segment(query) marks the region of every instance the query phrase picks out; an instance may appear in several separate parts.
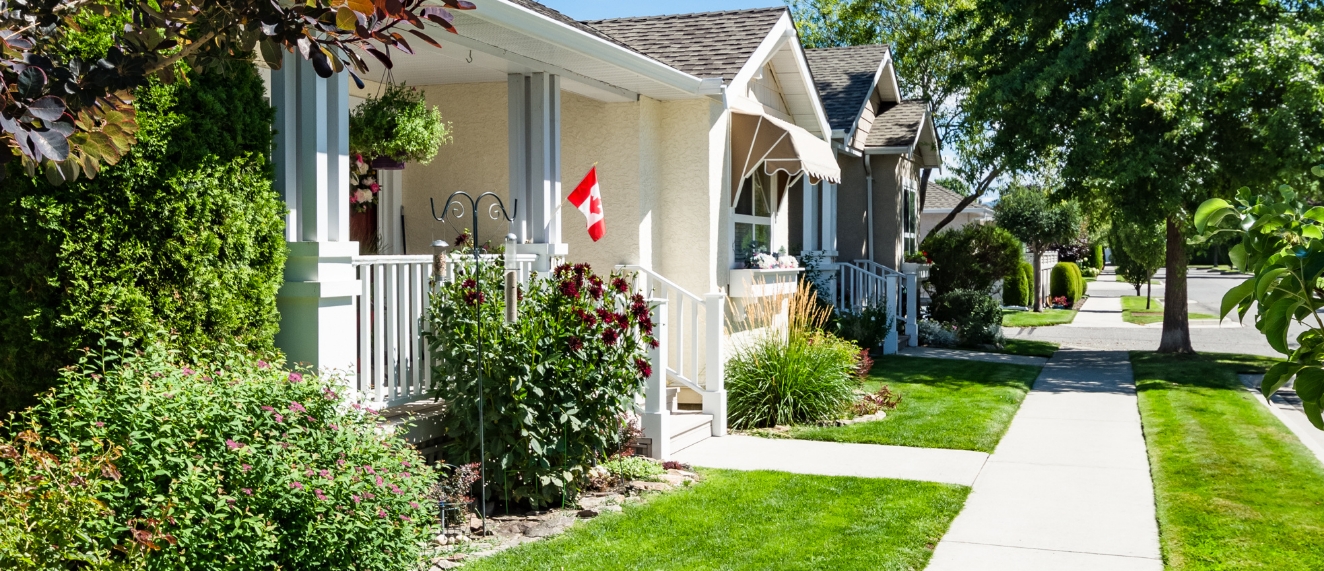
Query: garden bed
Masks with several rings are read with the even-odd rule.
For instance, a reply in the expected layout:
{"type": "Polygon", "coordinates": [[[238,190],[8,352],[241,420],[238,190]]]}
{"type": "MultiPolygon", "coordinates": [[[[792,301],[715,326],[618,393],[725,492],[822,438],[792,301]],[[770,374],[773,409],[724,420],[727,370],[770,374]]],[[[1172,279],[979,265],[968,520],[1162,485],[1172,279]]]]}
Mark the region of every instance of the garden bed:
{"type": "Polygon", "coordinates": [[[902,356],[890,356],[877,360],[864,390],[873,391],[885,385],[900,395],[900,402],[883,420],[842,426],[795,426],[783,431],[756,431],[754,435],[828,441],[970,450],[992,452],[1039,373],[1041,367],[980,362],[977,367],[966,361],[902,356]]]}
{"type": "Polygon", "coordinates": [[[1261,373],[1276,360],[1256,356],[1217,354],[1181,356],[1134,352],[1131,356],[1153,480],[1163,556],[1167,570],[1176,571],[1227,569],[1260,569],[1293,570],[1317,569],[1324,558],[1324,544],[1315,539],[1324,531],[1324,487],[1324,467],[1288,428],[1283,425],[1238,379],[1237,373],[1261,373]]]}
{"type": "Polygon", "coordinates": [[[814,476],[763,471],[751,472],[703,470],[703,482],[681,490],[657,495],[645,504],[625,504],[622,513],[605,514],[592,521],[573,526],[559,537],[525,545],[464,565],[467,570],[591,569],[597,571],[636,569],[923,569],[936,545],[964,503],[969,487],[901,480],[814,476]]]}

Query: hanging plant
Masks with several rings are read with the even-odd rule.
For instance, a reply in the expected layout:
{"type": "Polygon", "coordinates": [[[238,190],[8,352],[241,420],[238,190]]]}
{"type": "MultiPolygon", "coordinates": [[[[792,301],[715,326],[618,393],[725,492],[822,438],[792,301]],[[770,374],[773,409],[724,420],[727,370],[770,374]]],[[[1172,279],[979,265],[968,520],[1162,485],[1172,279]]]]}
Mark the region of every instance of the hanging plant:
{"type": "Polygon", "coordinates": [[[349,120],[351,153],[371,158],[373,166],[380,169],[403,168],[403,162],[429,163],[435,156],[441,145],[450,142],[450,125],[444,122],[437,107],[427,107],[422,93],[416,89],[394,84],[386,87],[385,93],[370,97],[352,112],[349,120]]]}

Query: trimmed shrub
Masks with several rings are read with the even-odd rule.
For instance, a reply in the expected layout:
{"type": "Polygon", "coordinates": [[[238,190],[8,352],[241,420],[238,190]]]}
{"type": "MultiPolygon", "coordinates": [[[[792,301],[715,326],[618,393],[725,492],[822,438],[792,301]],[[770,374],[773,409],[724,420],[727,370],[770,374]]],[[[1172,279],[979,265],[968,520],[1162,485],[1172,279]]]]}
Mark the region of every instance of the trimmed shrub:
{"type": "MultiPolygon", "coordinates": [[[[348,407],[340,394],[342,379],[307,376],[274,367],[245,352],[223,348],[187,362],[157,342],[140,353],[110,352],[103,358],[89,358],[62,371],[60,384],[8,430],[27,430],[90,448],[80,461],[103,464],[95,475],[80,474],[96,488],[109,512],[89,515],[84,537],[71,538],[99,554],[112,554],[118,546],[148,549],[147,569],[412,569],[421,557],[420,546],[435,533],[436,508],[426,499],[436,475],[406,442],[378,428],[376,415],[357,404],[348,407]],[[102,458],[93,443],[104,443],[123,453],[102,458]]],[[[67,466],[81,455],[64,449],[60,461],[67,466]]]]}
{"type": "Polygon", "coordinates": [[[961,343],[967,345],[997,344],[1001,342],[1002,306],[986,292],[971,290],[955,290],[934,299],[930,307],[931,316],[936,321],[955,325],[957,335],[961,343]]]}
{"type": "Polygon", "coordinates": [[[885,304],[875,304],[864,307],[856,313],[837,312],[837,332],[839,336],[854,343],[867,350],[876,349],[882,345],[889,332],[890,316],[885,304]]]}
{"type": "Polygon", "coordinates": [[[789,326],[777,327],[777,318],[786,299],[781,297],[761,298],[757,305],[747,309],[747,320],[751,337],[736,345],[726,366],[726,387],[728,394],[728,419],[733,428],[760,428],[781,425],[819,423],[842,418],[856,398],[854,392],[860,385],[859,370],[860,347],[821,330],[829,315],[812,301],[812,292],[802,288],[789,302],[789,326]]]}
{"type": "Polygon", "coordinates": [[[1104,245],[1100,243],[1095,243],[1093,246],[1091,259],[1092,265],[1095,269],[1100,271],[1104,269],[1105,265],[1104,245]]]}
{"type": "Polygon", "coordinates": [[[429,341],[435,363],[433,377],[438,396],[454,403],[441,422],[447,438],[441,452],[450,463],[480,462],[478,402],[483,404],[488,499],[538,507],[573,498],[589,467],[619,450],[619,438],[644,380],[653,373],[646,356],[653,325],[649,307],[640,295],[631,296],[627,278],[614,274],[604,281],[585,264],[559,266],[549,279],[532,280],[519,303],[519,320],[511,325],[504,321],[503,267],[499,262],[462,266],[455,281],[441,286],[431,302],[429,341]],[[479,361],[477,312],[481,312],[483,359],[479,361]],[[478,370],[484,371],[481,394],[478,370]]]}
{"type": "Polygon", "coordinates": [[[1065,297],[1069,304],[1073,304],[1084,295],[1082,289],[1083,279],[1079,272],[1079,266],[1073,262],[1059,262],[1051,269],[1050,280],[1050,298],[1065,297]]]}
{"type": "Polygon", "coordinates": [[[1021,262],[1020,266],[1005,279],[1002,288],[1002,301],[1005,306],[1029,306],[1033,301],[1033,266],[1027,262],[1021,262]]]}
{"type": "Polygon", "coordinates": [[[997,281],[1005,278],[1016,270],[1022,258],[1023,245],[1006,230],[993,225],[983,224],[971,224],[959,228],[946,230],[926,238],[921,248],[935,262],[927,282],[936,296],[958,289],[990,291],[997,281]]]}
{"type": "Polygon", "coordinates": [[[205,347],[217,340],[241,344],[258,351],[270,351],[280,321],[275,304],[286,253],[283,234],[285,206],[272,187],[271,146],[273,109],[265,102],[263,82],[251,65],[236,65],[229,74],[210,73],[170,85],[152,84],[137,90],[138,143],[117,165],[105,168],[96,178],[52,187],[42,176],[32,180],[13,170],[0,186],[0,268],[0,409],[15,410],[34,403],[35,395],[55,383],[58,368],[78,362],[83,347],[96,347],[103,336],[127,333],[140,340],[167,331],[174,335],[160,338],[178,348],[205,347]]]}
{"type": "Polygon", "coordinates": [[[919,345],[934,347],[956,347],[960,342],[954,325],[946,325],[930,319],[922,319],[918,324],[919,345]]]}

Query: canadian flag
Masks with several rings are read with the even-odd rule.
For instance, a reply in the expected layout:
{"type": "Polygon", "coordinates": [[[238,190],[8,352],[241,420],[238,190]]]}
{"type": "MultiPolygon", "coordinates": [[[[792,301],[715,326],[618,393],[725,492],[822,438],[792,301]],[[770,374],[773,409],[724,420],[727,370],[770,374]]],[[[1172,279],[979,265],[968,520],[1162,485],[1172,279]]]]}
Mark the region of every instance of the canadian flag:
{"type": "Polygon", "coordinates": [[[566,199],[586,216],[588,234],[594,242],[601,239],[605,233],[605,227],[600,188],[596,173],[596,165],[590,169],[585,177],[566,199]]]}

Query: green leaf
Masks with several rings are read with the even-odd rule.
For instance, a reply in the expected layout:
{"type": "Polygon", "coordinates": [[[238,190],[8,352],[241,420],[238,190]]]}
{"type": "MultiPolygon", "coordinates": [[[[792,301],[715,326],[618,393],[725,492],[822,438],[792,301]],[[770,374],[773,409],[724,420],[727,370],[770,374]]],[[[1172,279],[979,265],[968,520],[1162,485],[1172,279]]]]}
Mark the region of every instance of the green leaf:
{"type": "Polygon", "coordinates": [[[1240,243],[1229,249],[1228,254],[1229,258],[1232,263],[1233,267],[1240,271],[1245,271],[1248,258],[1244,243],[1240,243]]]}
{"type": "Polygon", "coordinates": [[[1318,225],[1304,225],[1301,231],[1301,235],[1305,238],[1314,239],[1316,240],[1324,238],[1324,231],[1323,233],[1318,225]]]}
{"type": "Polygon", "coordinates": [[[1302,216],[1307,219],[1313,220],[1319,222],[1324,222],[1324,206],[1316,206],[1305,212],[1302,216]]]}
{"type": "Polygon", "coordinates": [[[1294,299],[1282,299],[1271,305],[1261,318],[1259,328],[1273,348],[1283,354],[1290,354],[1286,339],[1290,317],[1301,303],[1294,299]]]}
{"type": "Polygon", "coordinates": [[[1240,284],[1230,289],[1224,296],[1221,303],[1221,308],[1220,319],[1224,318],[1236,307],[1244,300],[1248,298],[1255,289],[1256,282],[1256,278],[1249,278],[1240,284]]]}
{"type": "Polygon", "coordinates": [[[1319,165],[1312,167],[1311,172],[1317,177],[1324,178],[1324,165],[1319,165]]]}
{"type": "MultiPolygon", "coordinates": [[[[1279,278],[1288,271],[1286,268],[1277,267],[1264,272],[1263,275],[1247,280],[1255,282],[1254,287],[1255,299],[1264,301],[1266,293],[1270,288],[1275,286],[1279,278]]],[[[1243,286],[1238,286],[1224,295],[1224,307],[1227,307],[1227,295],[1231,295],[1234,291],[1243,286]]]]}
{"type": "Polygon", "coordinates": [[[1262,394],[1267,398],[1271,397],[1275,393],[1283,387],[1298,371],[1304,367],[1305,364],[1289,362],[1280,362],[1269,368],[1265,374],[1260,389],[1262,394]]]}
{"type": "Polygon", "coordinates": [[[1303,401],[1307,401],[1318,402],[1324,395],[1324,370],[1317,366],[1304,367],[1297,372],[1294,387],[1297,394],[1303,401]]]}
{"type": "Polygon", "coordinates": [[[1321,409],[1319,401],[1303,401],[1303,408],[1306,415],[1314,427],[1320,430],[1324,430],[1324,418],[1321,417],[1321,409]]]}
{"type": "Polygon", "coordinates": [[[1215,198],[1206,201],[1199,206],[1195,215],[1194,219],[1197,230],[1202,234],[1206,232],[1206,227],[1211,224],[1217,225],[1222,218],[1229,214],[1235,214],[1236,212],[1226,200],[1215,198]]]}

